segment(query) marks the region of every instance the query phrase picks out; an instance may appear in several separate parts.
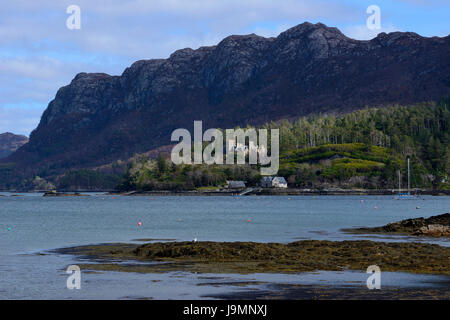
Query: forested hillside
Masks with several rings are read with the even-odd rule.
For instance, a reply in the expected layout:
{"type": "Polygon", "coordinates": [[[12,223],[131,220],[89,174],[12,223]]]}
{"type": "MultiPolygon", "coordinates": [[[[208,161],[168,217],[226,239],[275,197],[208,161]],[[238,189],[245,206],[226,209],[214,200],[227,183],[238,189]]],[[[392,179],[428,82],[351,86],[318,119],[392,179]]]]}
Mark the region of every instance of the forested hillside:
{"type": "MultiPolygon", "coordinates": [[[[412,106],[395,106],[387,108],[372,108],[356,111],[342,116],[326,115],[316,115],[301,118],[295,121],[273,122],[262,126],[269,129],[274,128],[280,129],[280,166],[279,175],[284,176],[291,187],[314,188],[336,187],[351,188],[396,188],[398,184],[398,169],[402,174],[403,185],[406,185],[406,158],[410,158],[412,166],[412,186],[419,188],[448,189],[450,154],[449,150],[450,134],[449,128],[450,120],[449,100],[444,100],[437,104],[424,104],[412,106]]],[[[202,165],[172,165],[161,156],[156,160],[151,160],[143,156],[135,156],[129,165],[118,188],[124,190],[187,189],[222,185],[228,180],[245,180],[250,185],[258,184],[260,178],[257,166],[244,165],[240,166],[216,165],[212,166],[202,165]]]]}

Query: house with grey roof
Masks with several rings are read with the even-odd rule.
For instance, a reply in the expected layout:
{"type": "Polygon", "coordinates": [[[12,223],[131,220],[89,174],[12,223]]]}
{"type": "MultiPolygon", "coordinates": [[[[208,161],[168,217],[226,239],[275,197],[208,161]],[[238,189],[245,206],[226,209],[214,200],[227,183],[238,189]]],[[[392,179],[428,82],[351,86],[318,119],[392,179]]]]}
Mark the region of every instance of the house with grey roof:
{"type": "Polygon", "coordinates": [[[284,177],[263,177],[261,180],[261,187],[266,188],[287,188],[287,183],[284,177]]]}

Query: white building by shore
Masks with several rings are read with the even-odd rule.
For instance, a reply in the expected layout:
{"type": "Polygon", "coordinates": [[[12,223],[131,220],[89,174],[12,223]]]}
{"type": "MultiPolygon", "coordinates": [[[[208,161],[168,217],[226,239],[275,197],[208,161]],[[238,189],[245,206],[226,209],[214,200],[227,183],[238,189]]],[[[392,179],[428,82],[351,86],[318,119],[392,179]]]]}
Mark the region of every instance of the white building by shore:
{"type": "Polygon", "coordinates": [[[287,183],[284,177],[263,177],[261,180],[261,187],[266,188],[287,188],[287,183]]]}

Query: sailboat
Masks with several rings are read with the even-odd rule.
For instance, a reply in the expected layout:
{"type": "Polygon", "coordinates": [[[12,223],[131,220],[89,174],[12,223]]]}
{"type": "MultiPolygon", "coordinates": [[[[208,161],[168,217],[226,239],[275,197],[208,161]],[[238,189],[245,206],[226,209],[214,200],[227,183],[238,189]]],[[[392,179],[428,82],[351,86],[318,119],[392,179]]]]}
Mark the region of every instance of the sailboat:
{"type": "Polygon", "coordinates": [[[397,200],[409,200],[416,199],[416,197],[412,195],[411,196],[410,187],[410,160],[408,157],[407,161],[408,177],[408,189],[407,193],[402,193],[401,190],[401,175],[400,170],[398,171],[399,179],[399,192],[396,197],[397,200]]]}

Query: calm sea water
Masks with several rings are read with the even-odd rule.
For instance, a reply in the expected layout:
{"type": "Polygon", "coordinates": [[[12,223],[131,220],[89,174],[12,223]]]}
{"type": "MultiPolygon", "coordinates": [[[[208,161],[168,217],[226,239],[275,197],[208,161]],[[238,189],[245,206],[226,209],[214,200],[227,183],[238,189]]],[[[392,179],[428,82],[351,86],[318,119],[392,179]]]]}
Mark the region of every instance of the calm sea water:
{"type": "MultiPolygon", "coordinates": [[[[427,217],[450,211],[450,197],[421,196],[419,200],[396,200],[389,196],[347,196],[193,197],[130,197],[93,194],[88,197],[44,197],[40,194],[21,194],[17,197],[3,192],[0,201],[0,299],[71,299],[107,299],[148,297],[166,299],[200,298],[205,295],[238,289],[225,286],[199,286],[204,276],[180,272],[158,275],[108,272],[100,274],[83,273],[82,290],[67,290],[65,267],[78,262],[73,257],[54,254],[44,255],[35,254],[51,249],[77,245],[111,242],[129,242],[144,238],[207,241],[240,241],[289,242],[304,239],[322,239],[335,240],[368,239],[382,241],[420,241],[450,246],[450,240],[425,238],[421,239],[399,236],[389,237],[378,235],[352,235],[341,232],[341,228],[364,226],[376,226],[408,218],[427,217]]],[[[228,279],[253,279],[269,281],[275,276],[279,281],[290,282],[326,281],[336,284],[348,277],[365,281],[366,274],[347,272],[345,277],[340,273],[323,273],[291,275],[254,275],[250,276],[226,275],[228,279]]],[[[434,281],[432,276],[401,275],[392,276],[391,285],[399,285],[399,281],[404,285],[419,285],[425,281],[434,281]]],[[[221,280],[224,276],[210,275],[211,279],[221,280]]]]}

